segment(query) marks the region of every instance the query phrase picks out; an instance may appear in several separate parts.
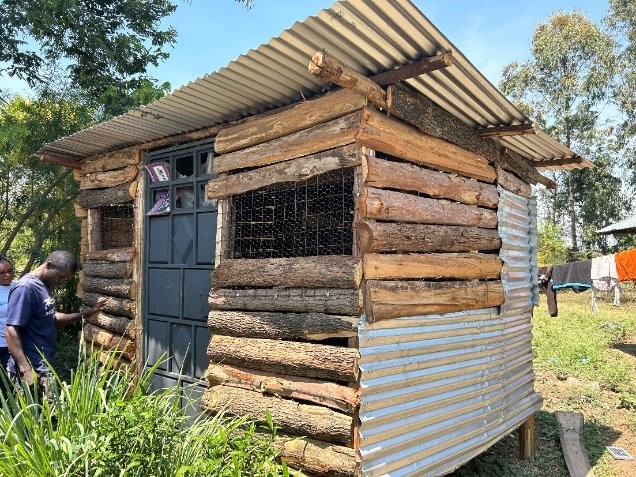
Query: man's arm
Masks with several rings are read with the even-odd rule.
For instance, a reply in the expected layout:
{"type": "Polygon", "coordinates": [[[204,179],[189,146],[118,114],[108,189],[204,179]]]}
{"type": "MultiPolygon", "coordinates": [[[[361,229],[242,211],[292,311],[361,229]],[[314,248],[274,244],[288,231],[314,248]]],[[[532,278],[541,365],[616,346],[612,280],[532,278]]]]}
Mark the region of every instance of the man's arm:
{"type": "Polygon", "coordinates": [[[29,386],[33,385],[34,379],[34,371],[29,361],[24,353],[19,329],[20,328],[12,325],[6,325],[6,338],[9,352],[13,356],[16,366],[18,372],[22,378],[29,386]]]}
{"type": "Polygon", "coordinates": [[[106,303],[107,299],[103,298],[97,301],[95,307],[78,312],[69,314],[58,312],[56,314],[56,326],[61,327],[66,325],[71,324],[85,317],[102,311],[106,303]]]}

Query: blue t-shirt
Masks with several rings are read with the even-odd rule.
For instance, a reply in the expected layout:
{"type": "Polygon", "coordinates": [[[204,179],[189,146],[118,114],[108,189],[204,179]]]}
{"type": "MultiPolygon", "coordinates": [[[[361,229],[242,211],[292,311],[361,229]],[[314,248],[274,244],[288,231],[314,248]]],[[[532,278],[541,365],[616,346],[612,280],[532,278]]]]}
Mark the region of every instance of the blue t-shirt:
{"type": "MultiPolygon", "coordinates": [[[[7,325],[19,327],[23,350],[27,358],[38,375],[50,374],[50,370],[41,355],[53,366],[55,360],[57,341],[56,337],[55,300],[52,296],[49,288],[39,279],[30,273],[21,278],[10,292],[7,315],[7,325]]],[[[17,374],[17,366],[12,356],[8,364],[9,372],[17,374]]]]}
{"type": "Polygon", "coordinates": [[[13,281],[9,286],[0,285],[0,348],[6,348],[7,344],[5,334],[5,327],[7,315],[8,297],[11,290],[15,284],[13,281]]]}

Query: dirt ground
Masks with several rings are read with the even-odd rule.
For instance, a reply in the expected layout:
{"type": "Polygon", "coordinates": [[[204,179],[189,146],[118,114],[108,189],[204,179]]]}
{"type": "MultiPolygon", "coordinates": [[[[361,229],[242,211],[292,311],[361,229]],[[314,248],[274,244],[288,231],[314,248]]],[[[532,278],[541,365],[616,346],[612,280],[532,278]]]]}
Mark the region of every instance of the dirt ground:
{"type": "MultiPolygon", "coordinates": [[[[554,416],[554,411],[582,412],[585,420],[584,441],[589,460],[593,467],[595,477],[636,477],[636,461],[616,460],[607,454],[605,446],[621,447],[636,458],[636,402],[623,403],[621,394],[609,389],[604,389],[596,382],[536,371],[535,389],[543,396],[544,403],[540,412],[535,415],[536,454],[534,459],[522,461],[519,457],[519,444],[517,432],[505,437],[490,449],[453,473],[451,477],[569,477],[561,447],[557,422],[554,416]]],[[[617,361],[632,362],[633,375],[632,380],[636,387],[636,334],[615,347],[617,361]]]]}

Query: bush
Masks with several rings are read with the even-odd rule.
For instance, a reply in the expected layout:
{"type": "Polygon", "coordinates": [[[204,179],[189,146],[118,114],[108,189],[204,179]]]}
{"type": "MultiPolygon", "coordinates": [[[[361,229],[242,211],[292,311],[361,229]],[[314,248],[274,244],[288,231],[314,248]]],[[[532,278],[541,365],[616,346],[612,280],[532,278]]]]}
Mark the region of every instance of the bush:
{"type": "Polygon", "coordinates": [[[108,365],[101,367],[96,357],[81,362],[68,384],[56,376],[48,399],[41,400],[25,385],[16,394],[2,398],[0,416],[0,474],[4,477],[21,477],[26,475],[35,477],[124,476],[188,477],[203,476],[287,476],[287,468],[276,463],[272,442],[275,432],[271,418],[266,418],[267,425],[259,430],[254,422],[220,415],[206,418],[202,415],[193,420],[179,405],[180,397],[177,387],[154,393],[148,392],[153,370],[146,372],[133,384],[132,376],[126,372],[114,370],[108,365]]]}

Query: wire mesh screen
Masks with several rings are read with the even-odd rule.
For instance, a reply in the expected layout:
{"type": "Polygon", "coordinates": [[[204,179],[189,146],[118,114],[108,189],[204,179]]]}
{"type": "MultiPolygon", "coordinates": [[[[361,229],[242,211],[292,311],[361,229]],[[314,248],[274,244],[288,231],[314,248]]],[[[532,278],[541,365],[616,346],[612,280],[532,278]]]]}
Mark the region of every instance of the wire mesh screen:
{"type": "Polygon", "coordinates": [[[354,180],[353,169],[349,168],[330,172],[315,177],[303,182],[272,186],[232,197],[234,238],[232,257],[237,258],[275,258],[326,255],[352,255],[353,233],[352,229],[354,209],[353,184],[354,180]]]}
{"type": "Polygon", "coordinates": [[[105,206],[100,207],[100,217],[101,249],[105,250],[132,246],[134,225],[133,210],[132,202],[128,204],[124,204],[105,206]]]}

